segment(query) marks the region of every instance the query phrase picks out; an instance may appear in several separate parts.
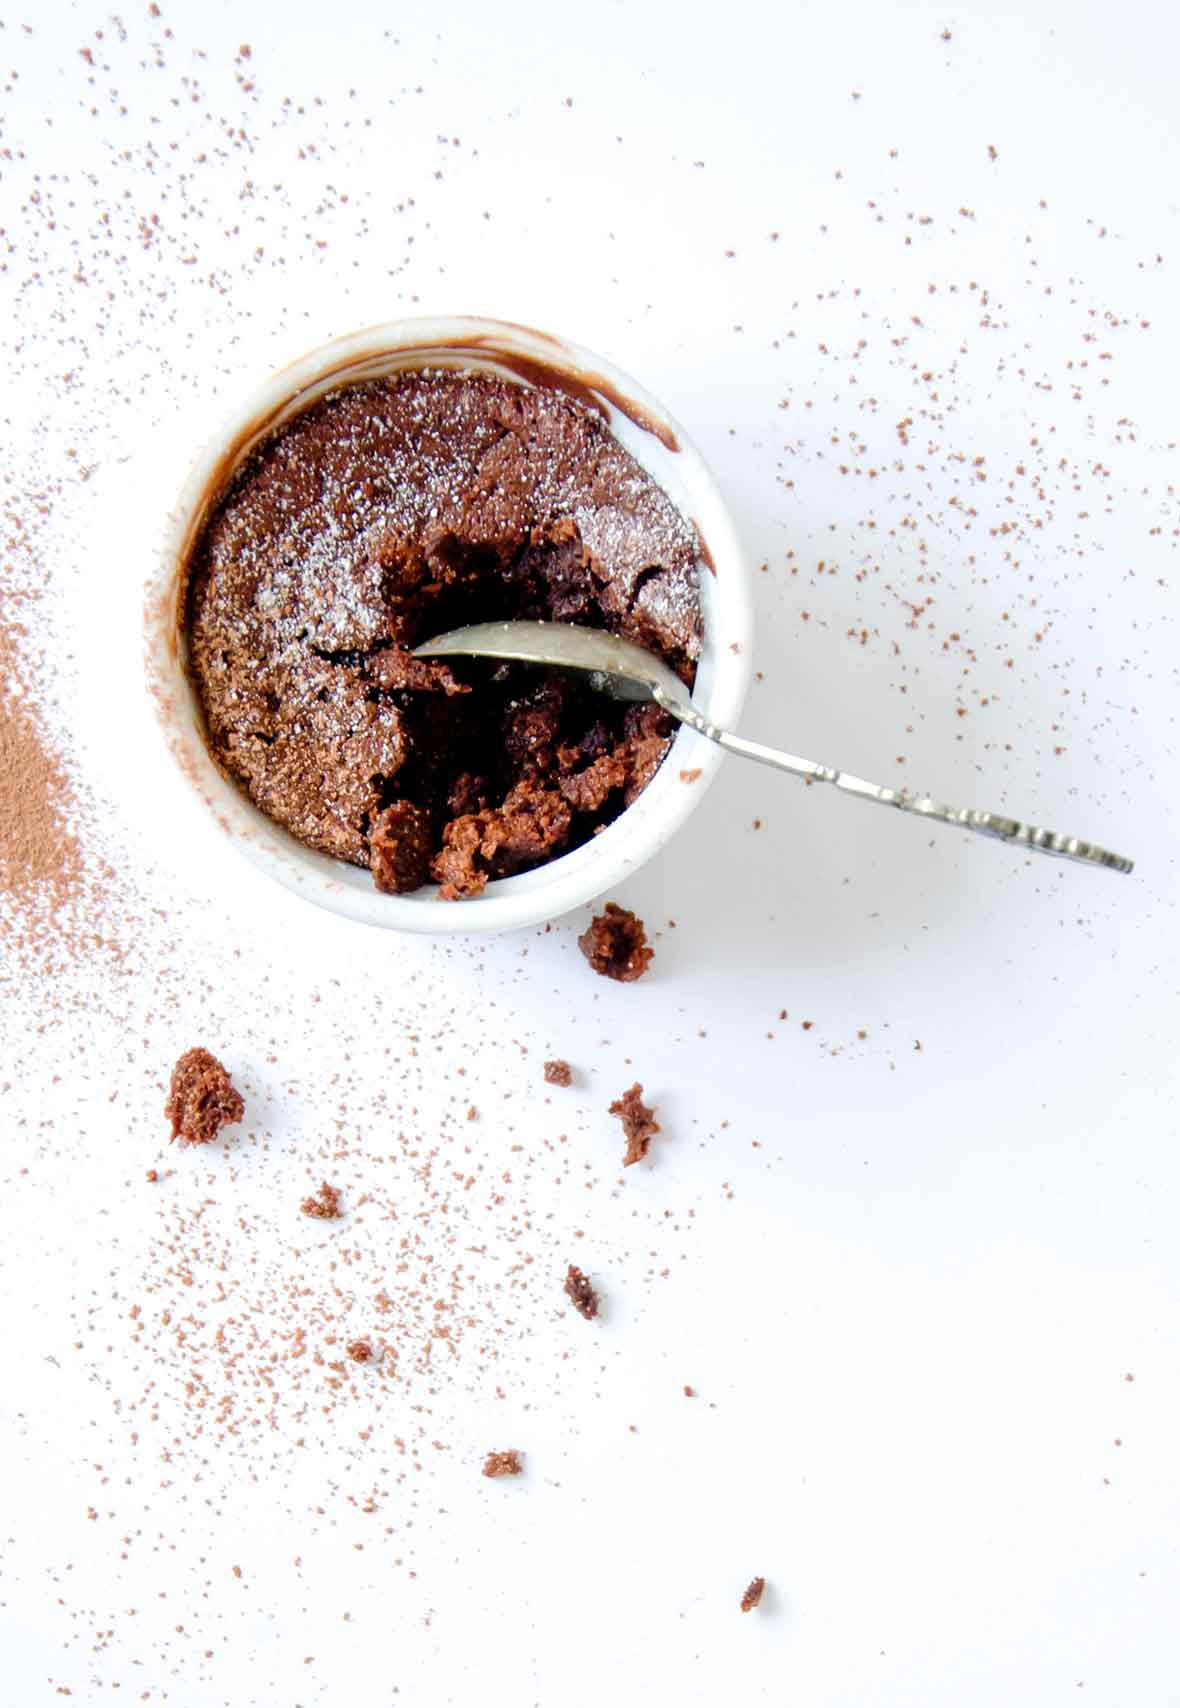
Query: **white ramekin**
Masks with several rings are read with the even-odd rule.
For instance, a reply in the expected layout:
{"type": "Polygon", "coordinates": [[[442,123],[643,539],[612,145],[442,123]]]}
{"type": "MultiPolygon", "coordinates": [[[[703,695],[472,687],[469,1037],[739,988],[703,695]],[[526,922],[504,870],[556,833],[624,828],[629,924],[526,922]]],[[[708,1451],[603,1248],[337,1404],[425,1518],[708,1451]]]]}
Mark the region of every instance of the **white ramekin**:
{"type": "Polygon", "coordinates": [[[704,638],[693,699],[712,721],[733,728],[740,714],[750,675],[750,602],[747,576],[736,531],[710,472],[681,429],[652,397],[604,360],[562,339],[507,322],[444,316],[386,323],[321,345],[274,374],[249,395],[198,457],[169,516],[145,608],[146,667],[151,700],[177,771],[203,804],[210,833],[229,838],[237,851],[276,882],[323,909],[365,924],[406,931],[456,934],[521,928],[554,918],[613,888],[662,848],[698,804],[724,756],[714,744],[683,727],[654,780],[618,819],[580,848],[526,873],[492,881],[480,897],[442,902],[433,888],[400,897],[377,892],[368,872],[306,848],[254,807],[212,761],[203,738],[199,707],[188,672],[183,613],[189,556],[213,503],[252,446],[329,390],[350,382],[426,365],[492,370],[525,383],[559,383],[605,408],[612,432],[698,527],[705,564],[700,585],[704,638]]]}

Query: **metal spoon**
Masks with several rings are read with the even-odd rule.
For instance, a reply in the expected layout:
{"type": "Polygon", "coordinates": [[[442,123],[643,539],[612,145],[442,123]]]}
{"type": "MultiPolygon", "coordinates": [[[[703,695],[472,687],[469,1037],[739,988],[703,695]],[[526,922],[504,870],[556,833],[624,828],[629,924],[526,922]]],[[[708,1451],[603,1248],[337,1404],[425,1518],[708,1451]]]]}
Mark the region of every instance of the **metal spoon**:
{"type": "Polygon", "coordinates": [[[414,649],[416,656],[484,656],[585,671],[596,688],[620,700],[655,703],[683,723],[727,750],[811,781],[829,783],[856,797],[918,815],[930,821],[977,832],[1036,851],[1130,873],[1134,862],[1092,843],[1027,824],[1001,814],[949,806],[908,790],[880,786],[848,773],[734,735],[713,724],[692,705],[684,685],[662,661],[632,643],[599,630],[552,622],[506,621],[468,626],[436,637],[414,649]]]}

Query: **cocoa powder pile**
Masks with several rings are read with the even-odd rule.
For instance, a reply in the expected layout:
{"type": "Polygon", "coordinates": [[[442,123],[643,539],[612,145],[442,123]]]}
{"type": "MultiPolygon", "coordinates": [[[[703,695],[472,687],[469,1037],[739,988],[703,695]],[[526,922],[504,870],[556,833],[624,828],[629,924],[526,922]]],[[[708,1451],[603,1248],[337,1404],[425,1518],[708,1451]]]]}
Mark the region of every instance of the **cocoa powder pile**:
{"type": "MultiPolygon", "coordinates": [[[[53,905],[61,905],[76,893],[82,867],[77,843],[67,825],[69,786],[60,764],[43,739],[31,710],[6,692],[0,702],[0,882],[7,897],[26,899],[38,891],[51,897],[53,905]]],[[[4,670],[3,645],[0,641],[0,670],[4,670]]]]}
{"type": "Polygon", "coordinates": [[[30,695],[29,671],[25,656],[26,630],[12,615],[0,614],[0,930],[22,950],[45,949],[54,937],[62,937],[83,896],[85,875],[81,849],[74,828],[77,805],[69,776],[49,742],[30,695]]]}

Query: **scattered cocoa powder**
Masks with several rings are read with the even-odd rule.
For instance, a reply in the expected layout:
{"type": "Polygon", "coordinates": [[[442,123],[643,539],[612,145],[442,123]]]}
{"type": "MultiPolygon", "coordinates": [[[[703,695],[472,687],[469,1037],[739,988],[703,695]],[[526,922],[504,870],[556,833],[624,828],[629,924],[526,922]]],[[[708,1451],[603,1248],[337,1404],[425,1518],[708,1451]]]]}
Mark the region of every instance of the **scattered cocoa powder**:
{"type": "Polygon", "coordinates": [[[653,1137],[661,1129],[654,1117],[654,1111],[642,1101],[642,1084],[637,1082],[609,1106],[609,1112],[621,1120],[626,1141],[624,1166],[630,1166],[646,1157],[653,1137]]]}
{"type": "MultiPolygon", "coordinates": [[[[103,306],[103,342],[125,361],[128,355],[140,356],[143,366],[127,365],[128,384],[141,383],[144,412],[186,389],[194,390],[202,377],[196,372],[196,363],[190,355],[187,366],[182,366],[179,352],[172,351],[174,377],[168,392],[155,392],[145,383],[149,370],[160,369],[176,314],[182,312],[183,297],[176,294],[189,277],[210,301],[208,367],[217,371],[219,362],[228,376],[228,362],[240,360],[233,353],[241,301],[232,307],[226,303],[226,285],[214,281],[215,258],[207,243],[201,242],[199,264],[195,234],[212,229],[221,213],[220,198],[224,189],[227,203],[236,191],[229,162],[216,152],[225,139],[219,134],[224,106],[225,119],[240,127],[241,157],[247,171],[268,142],[263,110],[259,102],[268,99],[265,88],[248,101],[242,98],[239,111],[227,102],[205,102],[206,107],[218,114],[217,129],[199,107],[191,108],[185,83],[192,71],[192,42],[172,45],[170,28],[166,44],[163,31],[153,32],[152,42],[159,36],[161,61],[170,54],[167,70],[162,66],[156,76],[162,81],[168,78],[173,95],[170,107],[161,99],[156,141],[172,136],[169,153],[152,151],[148,178],[133,134],[119,138],[136,124],[134,107],[130,119],[120,114],[115,92],[118,70],[98,74],[101,94],[82,83],[63,84],[68,99],[91,100],[93,142],[107,151],[108,169],[102,187],[96,187],[94,209],[86,208],[79,197],[79,179],[71,173],[72,182],[64,182],[64,175],[55,184],[52,174],[41,172],[35,198],[26,192],[27,209],[14,213],[12,268],[24,270],[24,292],[46,305],[53,302],[52,312],[12,324],[23,347],[24,379],[40,380],[45,387],[47,419],[68,423],[69,432],[78,431],[82,457],[87,460],[104,455],[111,441],[117,444],[121,403],[109,393],[97,352],[93,358],[85,345],[96,331],[92,300],[97,298],[96,284],[102,285],[109,307],[103,306]],[[100,245],[87,237],[100,210],[117,234],[115,249],[121,257],[140,246],[135,225],[145,212],[149,184],[153,194],[162,194],[176,208],[178,187],[190,212],[191,249],[186,234],[166,213],[161,226],[143,237],[147,260],[161,286],[161,312],[156,318],[157,335],[140,319],[143,296],[129,262],[104,261],[100,245]],[[81,381],[98,403],[87,423],[74,406],[83,394],[81,381]],[[75,380],[70,373],[62,374],[65,364],[92,364],[89,373],[81,366],[75,380]],[[196,158],[205,161],[204,148],[209,147],[208,163],[194,170],[191,164],[195,148],[203,150],[196,158]],[[220,335],[217,314],[226,318],[220,335]],[[85,268],[80,264],[79,253],[88,257],[85,268]],[[209,285],[202,283],[207,268],[209,285]]],[[[112,1323],[123,1309],[119,1288],[126,1278],[126,1270],[113,1265],[105,1277],[101,1263],[94,1265],[91,1286],[71,1302],[70,1311],[80,1350],[85,1339],[85,1351],[79,1350],[79,1367],[85,1370],[99,1404],[93,1409],[95,1438],[106,1449],[108,1431],[112,1453],[116,1439],[126,1451],[126,1422],[138,1423],[159,1406],[175,1466],[166,1475],[175,1475],[178,1466],[184,1466],[183,1476],[199,1474],[206,1481],[205,1494],[217,1496],[221,1510],[227,1510],[243,1472],[251,1477],[267,1472],[281,1476],[286,1462],[270,1456],[270,1445],[287,1439],[275,1430],[275,1411],[284,1424],[292,1416],[293,1407],[283,1414],[291,1395],[305,1405],[314,1389],[314,1404],[308,1410],[318,1409],[320,1399],[332,1404],[332,1383],[321,1393],[322,1367],[314,1366],[310,1356],[299,1357],[300,1338],[309,1327],[315,1336],[329,1329],[343,1340],[341,1318],[346,1309],[337,1287],[321,1289],[309,1296],[307,1278],[300,1274],[274,1285],[249,1261],[235,1262],[247,1255],[232,1237],[222,1245],[194,1204],[191,1216],[184,1205],[173,1206],[169,1195],[152,1195],[146,1225],[157,1227],[142,1274],[133,1278],[155,1296],[153,1308],[144,1312],[147,1321],[141,1344],[138,1336],[130,1343],[131,1369],[112,1372],[109,1344],[113,1340],[112,1323]],[[242,1308],[234,1310],[223,1331],[208,1340],[200,1359],[193,1354],[192,1325],[181,1327],[182,1311],[192,1297],[194,1272],[212,1273],[211,1259],[223,1273],[234,1267],[236,1283],[242,1288],[242,1308]],[[275,1393],[267,1393],[267,1363],[258,1354],[260,1331],[264,1348],[269,1346],[269,1357],[284,1356],[293,1341],[296,1356],[275,1393]],[[243,1426],[249,1394],[272,1409],[268,1429],[254,1433],[243,1426]],[[210,1453],[210,1421],[218,1418],[219,1452],[216,1458],[210,1453]],[[233,1399],[237,1420],[228,1424],[221,1408],[233,1399]],[[175,1398],[169,1399],[164,1380],[171,1381],[175,1398]],[[297,1384],[302,1372],[307,1372],[301,1393],[297,1384]],[[219,1473],[222,1480],[219,1488],[214,1481],[219,1473]],[[111,1416],[104,1426],[104,1412],[111,1416]]],[[[1014,280],[1005,302],[988,304],[988,290],[968,283],[965,271],[961,279],[952,270],[937,274],[943,310],[952,316],[950,323],[924,329],[917,320],[903,328],[888,326],[883,317],[900,306],[883,298],[889,295],[888,281],[881,281],[881,289],[867,288],[861,301],[861,291],[826,292],[824,302],[804,303],[798,317],[798,343],[783,343],[781,357],[787,421],[802,420],[791,454],[801,476],[809,465],[822,473],[827,464],[815,459],[829,458],[829,413],[841,424],[852,421],[868,437],[861,440],[864,469],[849,454],[849,468],[839,468],[847,488],[852,488],[834,509],[842,521],[849,520],[853,537],[859,533],[865,549],[874,541],[879,518],[886,518],[891,507],[898,527],[909,527],[911,505],[904,494],[911,483],[917,485],[912,462],[903,470],[902,459],[912,436],[922,480],[929,479],[929,496],[936,496],[954,483],[956,505],[961,470],[963,480],[984,478],[970,473],[970,461],[964,463],[954,430],[956,416],[961,424],[972,419],[974,403],[983,395],[984,374],[974,353],[985,343],[998,345],[1006,340],[1001,374],[1000,360],[994,364],[997,396],[1002,386],[1007,388],[1007,401],[1017,419],[1031,398],[1038,413],[1058,408],[1057,401],[1046,402],[1042,366],[1018,354],[1036,345],[1036,327],[1020,324],[1030,311],[1039,318],[1041,309],[1042,274],[1050,270],[1045,266],[1044,241],[1037,239],[1042,251],[1041,270],[1031,276],[1021,289],[1014,280]],[[810,443],[807,442],[810,403],[803,402],[814,376],[800,365],[805,343],[815,334],[830,340],[830,349],[855,352],[835,369],[836,356],[828,357],[825,345],[823,364],[813,365],[833,368],[833,393],[836,371],[855,374],[858,351],[853,351],[862,329],[876,349],[878,332],[905,331],[907,336],[893,338],[894,354],[886,356],[896,384],[907,388],[907,402],[899,407],[914,411],[916,422],[907,413],[908,431],[901,438],[896,464],[879,455],[881,447],[872,441],[875,404],[867,411],[863,408],[863,397],[852,414],[850,393],[829,412],[826,408],[810,443]],[[973,356],[932,377],[922,366],[938,367],[941,347],[953,348],[961,329],[965,342],[977,319],[974,309],[966,316],[969,293],[980,301],[979,325],[986,328],[983,338],[972,337],[973,356]],[[908,401],[909,386],[917,387],[919,373],[923,389],[917,392],[916,406],[908,401]],[[874,502],[857,503],[856,490],[872,491],[874,502]],[[954,323],[955,314],[963,316],[963,328],[954,323]],[[873,315],[872,331],[863,308],[873,315]]],[[[1112,460],[1111,452],[1119,446],[1118,456],[1127,457],[1134,454],[1122,447],[1135,441],[1134,423],[1114,429],[1119,410],[1126,400],[1113,389],[1104,395],[1087,379],[1086,408],[1090,423],[1084,439],[1076,432],[1072,439],[1064,415],[1039,440],[1034,438],[1030,449],[1020,444],[1017,465],[991,474],[992,487],[1001,491],[1008,509],[991,514],[985,508],[975,524],[962,518],[975,516],[974,509],[947,508],[946,521],[939,523],[933,510],[922,529],[915,529],[914,542],[921,570],[928,570],[929,556],[937,556],[939,548],[956,549],[974,544],[958,530],[974,525],[975,537],[989,538],[988,550],[1003,554],[1003,561],[1030,583],[1024,595],[1016,593],[1018,603],[1013,605],[1012,632],[1021,629],[1005,660],[998,657],[989,681],[985,651],[965,651],[971,639],[965,631],[961,642],[958,632],[941,641],[926,631],[930,618],[949,615],[958,626],[962,612],[953,602],[958,593],[961,604],[972,610],[971,601],[982,577],[985,587],[993,574],[989,558],[966,559],[960,586],[939,586],[940,604],[924,616],[927,574],[919,573],[913,587],[900,575],[883,574],[875,581],[871,570],[862,578],[856,573],[856,592],[847,586],[850,553],[841,553],[840,580],[827,579],[837,573],[836,565],[815,564],[809,541],[796,552],[793,548],[775,558],[774,578],[782,578],[786,589],[797,586],[805,603],[821,602],[826,592],[829,603],[822,609],[826,622],[844,613],[847,598],[837,598],[842,589],[849,591],[857,606],[849,613],[855,620],[855,634],[849,629],[850,644],[883,651],[889,647],[899,661],[904,651],[909,653],[909,663],[899,662],[897,669],[913,669],[915,662],[926,665],[928,652],[964,649],[964,676],[969,669],[976,682],[974,707],[988,705],[987,690],[997,682],[1012,686],[1008,709],[1018,692],[1026,697],[1030,710],[1045,704],[1035,675],[1031,685],[1026,673],[1030,659],[1046,659],[1048,649],[1042,650],[1040,633],[1045,611],[1036,611],[1036,638],[1030,637],[1033,608],[1055,598],[1056,579],[1046,588],[1043,565],[1049,552],[1062,557],[1075,546],[1092,549],[1099,524],[1076,521],[1076,505],[1068,501],[1084,482],[1085,496],[1079,500],[1098,518],[1103,514],[1101,502],[1121,473],[1126,490],[1135,491],[1129,468],[1092,472],[1088,456],[1084,462],[1077,456],[1080,449],[1087,449],[1091,439],[1095,453],[1112,460]],[[1048,552],[1034,549],[1041,541],[1050,541],[1048,552]],[[908,592],[920,601],[911,606],[905,597],[908,592]],[[1033,585],[1035,575],[1041,576],[1040,586],[1033,585]],[[1104,410],[1104,396],[1111,401],[1104,410]],[[1060,539],[1052,539],[1055,527],[1060,539]]],[[[479,1329],[470,1328],[463,1361],[455,1360],[456,1380],[473,1381],[470,1372],[475,1367],[478,1381],[487,1377],[487,1368],[475,1357],[475,1348],[484,1338],[494,1346],[494,1337],[504,1331],[493,1319],[486,1297],[470,1286],[459,1302],[455,1293],[465,1284],[455,1277],[454,1250],[485,1236],[484,1220],[500,1228],[494,1220],[500,1200],[489,1193],[487,1201],[475,1202],[485,1187],[482,1179],[473,1187],[465,1200],[472,1205],[473,1222],[464,1221],[464,1208],[448,1182],[442,1185],[441,1165],[438,1174],[439,1185],[423,1185],[421,1190],[432,1218],[429,1238],[421,1249],[424,1279],[412,1288],[387,1274],[386,1253],[377,1237],[378,1216],[368,1218],[364,1266],[357,1255],[354,1268],[350,1256],[350,1282],[357,1283],[363,1273],[375,1309],[389,1313],[389,1323],[396,1323],[399,1341],[410,1342],[409,1324],[425,1349],[421,1364],[430,1372],[421,1379],[437,1380],[438,1366],[428,1356],[431,1349],[437,1353],[440,1343],[432,1337],[437,1323],[436,1300],[445,1296],[450,1304],[449,1316],[460,1335],[464,1325],[478,1316],[479,1329]]],[[[242,257],[242,279],[257,286],[262,278],[261,268],[274,267],[274,220],[288,220],[310,250],[313,238],[336,241],[332,212],[311,215],[312,205],[321,203],[321,186],[317,180],[314,192],[300,191],[297,175],[300,172],[321,172],[312,151],[305,166],[292,159],[288,184],[291,205],[275,205],[275,198],[259,199],[258,224],[270,216],[270,230],[259,229],[259,242],[267,241],[266,262],[249,263],[248,251],[242,257]],[[301,194],[306,198],[306,213],[299,204],[301,194]]],[[[139,938],[144,956],[143,969],[153,983],[157,977],[166,982],[164,993],[174,1004],[192,999],[187,963],[179,974],[169,970],[177,964],[175,948],[156,923],[166,904],[157,887],[160,874],[147,886],[151,910],[145,908],[139,938]]],[[[1078,308],[1078,337],[1083,340],[1066,365],[1080,392],[1082,378],[1078,372],[1094,359],[1092,326],[1104,335],[1104,342],[1115,336],[1125,342],[1140,338],[1149,343],[1156,335],[1139,333],[1137,322],[1113,315],[1102,316],[1100,300],[1088,306],[1080,289],[1070,295],[1083,298],[1078,308]]],[[[381,1102],[369,1103],[378,1094],[365,1072],[341,1067],[341,1109],[351,1099],[350,1119],[375,1127],[386,1122],[391,1112],[381,1102]]],[[[345,1431],[339,1429],[340,1413],[333,1422],[325,1410],[325,1437],[330,1442],[322,1461],[327,1487],[338,1488],[339,1468],[331,1456],[340,1452],[347,1457],[345,1466],[364,1474],[371,1459],[369,1448],[342,1445],[345,1431]],[[327,1429],[332,1424],[341,1440],[336,1443],[327,1429]]],[[[51,700],[40,690],[26,702],[50,763],[75,764],[70,747],[57,747],[59,721],[52,713],[51,700]]],[[[175,1637],[161,1640],[172,1645],[171,1654],[161,1646],[159,1659],[175,1670],[193,1664],[197,1641],[218,1638],[219,1662],[228,1661],[230,1651],[219,1642],[231,1634],[225,1631],[201,1630],[199,1639],[191,1623],[182,1639],[186,1652],[177,1651],[175,1637]]],[[[86,821],[80,829],[68,796],[50,794],[60,804],[64,801],[63,819],[73,833],[80,858],[87,866],[96,842],[86,821]]],[[[69,635],[56,632],[52,621],[46,623],[47,644],[53,649],[55,671],[61,668],[61,692],[64,695],[72,685],[68,674],[69,635]]],[[[397,1192],[389,1192],[383,1205],[387,1217],[397,1213],[409,1220],[403,1204],[411,1169],[418,1166],[420,1158],[405,1151],[404,1167],[398,1171],[397,1192]]],[[[335,130],[339,115],[331,103],[321,121],[308,118],[323,128],[311,132],[319,140],[321,157],[334,128],[333,144],[344,150],[349,127],[335,130]]],[[[52,544],[64,595],[70,595],[69,517],[52,544]]],[[[542,1313],[545,1310],[544,1295],[552,1290],[554,1271],[560,1274],[561,1246],[550,1246],[548,1266],[538,1265],[533,1273],[532,1286],[547,1268],[549,1279],[539,1291],[527,1296],[542,1313]]],[[[1166,529],[1156,526],[1147,531],[1164,537],[1143,541],[1143,553],[1175,550],[1175,517],[1145,515],[1145,520],[1166,521],[1166,529]]],[[[54,908],[56,886],[52,882],[34,882],[27,892],[40,918],[54,908]]],[[[61,1000],[47,984],[38,987],[36,1002],[50,1025],[60,1011],[56,1005],[61,1000]]],[[[91,898],[89,889],[81,898],[66,884],[63,906],[57,907],[57,918],[73,916],[91,898]]],[[[345,1194],[368,1192],[373,1183],[360,1168],[345,1177],[345,1194]]],[[[665,1228],[645,1223],[637,1246],[635,1261],[647,1246],[657,1244],[660,1234],[669,1237],[665,1228]]],[[[126,51],[147,60],[155,45],[150,48],[147,35],[134,38],[126,51]]],[[[864,217],[879,220],[883,213],[895,230],[906,202],[901,200],[895,215],[886,205],[864,217]]],[[[1105,720],[1094,728],[1073,712],[1073,739],[1091,728],[1098,741],[1105,720]]],[[[109,29],[106,42],[91,58],[112,61],[116,51],[113,34],[109,29]]],[[[311,1515],[306,1525],[306,1544],[301,1536],[300,1545],[314,1547],[320,1520],[311,1515]]],[[[33,508],[25,497],[7,506],[19,514],[23,526],[33,508]]],[[[45,444],[29,434],[30,451],[50,464],[45,444]]],[[[425,1461],[430,1436],[419,1433],[407,1451],[421,1450],[425,1461]]],[[[507,1223],[509,1212],[518,1208],[510,1198],[504,1203],[505,1232],[515,1236],[516,1222],[507,1223]]],[[[23,46],[10,27],[7,37],[15,63],[23,46]]],[[[1141,280],[1150,274],[1160,257],[1138,262],[1141,280]]],[[[0,701],[7,711],[7,672],[0,668],[0,701]]],[[[137,1041],[139,1022],[136,1014],[126,1029],[129,1045],[137,1041]]],[[[412,1116],[399,1110],[394,1115],[395,1124],[402,1123],[413,1133],[412,1116]]],[[[154,1442],[146,1428],[141,1445],[131,1450],[153,1452],[154,1442]]],[[[1060,277],[1060,255],[1049,254],[1058,269],[1056,290],[1059,303],[1064,281],[1060,277]]],[[[0,907],[5,911],[3,930],[7,935],[9,895],[0,893],[0,907]]],[[[30,147],[29,178],[43,163],[30,147]]],[[[103,927],[110,914],[100,907],[90,913],[103,927]]],[[[1148,508],[1136,492],[1131,517],[1148,508]]],[[[65,1607],[55,1616],[76,1621],[81,1616],[65,1607]]],[[[4,604],[10,607],[7,560],[5,564],[4,604]]],[[[478,1164],[450,1157],[474,1175],[478,1164]]],[[[9,959],[9,941],[0,942],[0,960],[9,959]]],[[[18,162],[11,162],[14,183],[25,168],[18,162]]],[[[1150,495],[1156,508],[1166,502],[1158,489],[1150,495]]],[[[354,187],[353,202],[365,207],[360,186],[354,187]]],[[[160,7],[153,3],[146,8],[149,17],[160,17],[160,7]]],[[[76,61],[76,73],[92,74],[89,65],[76,61]]],[[[278,301],[275,307],[278,328],[286,311],[278,301]]],[[[20,454],[20,438],[10,448],[14,463],[20,454]]],[[[331,1141],[323,1133],[314,1142],[330,1149],[331,1141]]],[[[70,1136],[73,1126],[58,1122],[58,1131],[70,1136]]],[[[993,384],[992,362],[987,363],[988,392],[993,384]]],[[[336,1166],[326,1153],[318,1167],[336,1166]]],[[[762,433],[772,417],[757,422],[757,432],[762,433]]],[[[1167,561],[1157,557],[1157,568],[1166,573],[1167,561]]],[[[285,112],[273,114],[270,123],[285,120],[285,112]]],[[[386,1436],[392,1434],[388,1415],[383,1418],[386,1436]]],[[[275,997],[288,1002],[288,992],[271,992],[275,997]]],[[[135,1076],[134,1065],[126,1072],[124,1084],[135,1076]]],[[[179,34],[181,20],[168,8],[179,34]]],[[[2,786],[0,786],[0,809],[7,808],[2,786]]],[[[820,540],[821,521],[815,523],[816,542],[820,540]]],[[[299,336],[287,325],[283,337],[299,336]]],[[[527,1190],[514,1181],[512,1193],[527,1190]]],[[[923,1051],[920,1040],[912,1044],[915,1052],[923,1051]]],[[[110,1625],[116,1622],[114,1605],[111,1606],[110,1625]]],[[[1058,398],[1063,382],[1055,375],[1058,398]]],[[[105,1668],[110,1655],[95,1662],[105,1668]]],[[[455,808],[458,811],[476,811],[476,806],[455,808]]],[[[195,1596],[193,1615],[201,1617],[195,1596]]],[[[0,839],[9,827],[0,822],[0,839]]],[[[325,250],[330,271],[332,249],[325,250]]],[[[19,916],[14,933],[24,929],[19,916]]],[[[138,1430],[130,1435],[132,1443],[139,1440],[138,1430]]],[[[816,551],[825,551],[825,543],[816,543],[816,551]]],[[[201,360],[206,358],[206,347],[202,340],[201,360]]],[[[1060,662],[1050,660],[1049,668],[1057,669],[1060,662]]],[[[437,1427],[418,1423],[416,1430],[437,1427]]],[[[226,207],[226,224],[234,217],[226,207]]],[[[365,1512],[372,1510],[371,1502],[359,1509],[365,1512]]],[[[1067,252],[1069,232],[1062,235],[1067,252]]],[[[379,1222],[382,1237],[388,1223],[379,1222]]],[[[336,1515],[323,1521],[334,1526],[336,1515]]],[[[299,161],[305,159],[302,146],[298,151],[299,161]]],[[[1147,658],[1146,643],[1139,659],[1147,658]]],[[[137,23],[128,15],[131,31],[137,23]]],[[[83,511],[79,508],[76,520],[82,521],[83,511]]],[[[282,90],[283,84],[274,84],[272,90],[282,90]]],[[[19,811],[25,812],[25,801],[19,803],[19,811]]],[[[896,160],[896,150],[891,151],[890,160],[896,160]]],[[[904,187],[894,184],[895,194],[904,187]]],[[[27,81],[30,71],[21,70],[27,81]]],[[[427,1211],[419,1212],[424,1223],[427,1211]]],[[[34,1099],[40,1094],[30,1087],[34,1099]]]]}

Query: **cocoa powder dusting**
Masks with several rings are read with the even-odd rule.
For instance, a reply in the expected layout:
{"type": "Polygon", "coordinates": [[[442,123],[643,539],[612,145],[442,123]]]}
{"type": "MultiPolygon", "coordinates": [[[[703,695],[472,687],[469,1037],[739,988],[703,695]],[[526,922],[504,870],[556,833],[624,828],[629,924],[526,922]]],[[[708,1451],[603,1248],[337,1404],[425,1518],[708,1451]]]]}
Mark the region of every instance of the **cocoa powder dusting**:
{"type": "Polygon", "coordinates": [[[76,804],[69,778],[45,737],[29,695],[28,677],[22,650],[25,629],[9,617],[0,617],[0,887],[4,900],[2,916],[5,925],[26,941],[61,926],[63,914],[81,898],[84,872],[81,852],[71,822],[76,804]]]}

